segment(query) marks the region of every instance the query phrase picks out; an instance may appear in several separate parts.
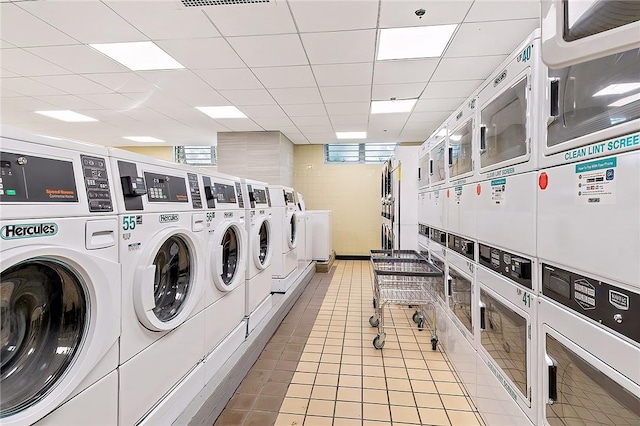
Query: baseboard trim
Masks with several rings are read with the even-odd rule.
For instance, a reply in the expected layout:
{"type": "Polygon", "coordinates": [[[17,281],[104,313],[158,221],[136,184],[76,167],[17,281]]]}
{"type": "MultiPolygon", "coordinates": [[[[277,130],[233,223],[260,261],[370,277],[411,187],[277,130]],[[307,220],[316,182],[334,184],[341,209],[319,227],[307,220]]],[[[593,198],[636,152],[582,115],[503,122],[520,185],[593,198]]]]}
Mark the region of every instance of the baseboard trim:
{"type": "Polygon", "coordinates": [[[300,282],[288,292],[282,295],[281,303],[269,319],[265,318],[241,345],[173,424],[173,426],[211,426],[216,420],[225,407],[248,372],[260,355],[268,342],[290,310],[303,292],[315,273],[315,262],[311,262],[300,275],[300,282]]]}

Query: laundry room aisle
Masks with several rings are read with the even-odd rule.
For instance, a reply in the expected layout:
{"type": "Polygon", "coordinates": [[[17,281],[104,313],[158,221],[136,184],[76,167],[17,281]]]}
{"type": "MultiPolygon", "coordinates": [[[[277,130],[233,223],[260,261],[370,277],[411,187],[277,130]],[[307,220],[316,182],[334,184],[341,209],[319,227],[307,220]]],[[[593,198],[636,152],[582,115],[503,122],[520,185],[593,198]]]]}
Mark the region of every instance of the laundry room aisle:
{"type": "Polygon", "coordinates": [[[484,425],[441,350],[431,351],[430,330],[418,331],[411,319],[414,310],[398,305],[384,312],[387,325],[411,326],[403,329],[388,329],[384,350],[375,350],[371,343],[378,330],[369,326],[368,320],[372,313],[372,274],[369,261],[337,261],[331,273],[316,275],[285,319],[214,425],[307,425],[311,426],[390,425],[416,424],[466,426],[484,425]]]}

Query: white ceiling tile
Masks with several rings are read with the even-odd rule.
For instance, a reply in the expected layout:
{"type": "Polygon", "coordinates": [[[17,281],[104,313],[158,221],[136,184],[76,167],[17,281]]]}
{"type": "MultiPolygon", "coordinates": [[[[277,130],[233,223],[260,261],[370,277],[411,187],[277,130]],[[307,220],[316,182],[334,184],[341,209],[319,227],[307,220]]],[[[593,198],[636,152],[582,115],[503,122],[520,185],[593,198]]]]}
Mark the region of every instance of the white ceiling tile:
{"type": "Polygon", "coordinates": [[[410,123],[407,123],[403,129],[403,133],[406,132],[417,132],[421,133],[426,132],[425,138],[431,135],[435,129],[439,128],[443,124],[440,120],[435,122],[410,123]]]}
{"type": "Polygon", "coordinates": [[[59,75],[70,74],[69,71],[47,61],[22,49],[2,49],[2,68],[19,75],[26,76],[59,75]]]}
{"type": "Polygon", "coordinates": [[[412,141],[421,142],[425,140],[432,132],[436,128],[425,127],[425,129],[421,131],[419,130],[412,130],[402,131],[400,135],[403,141],[412,141]]]}
{"type": "Polygon", "coordinates": [[[493,21],[517,19],[539,18],[540,12],[540,2],[537,0],[520,0],[516,1],[510,0],[476,0],[465,18],[465,22],[470,22],[493,21]]]}
{"type": "Polygon", "coordinates": [[[296,126],[300,129],[300,131],[306,134],[307,133],[329,133],[333,132],[333,128],[330,124],[326,124],[324,125],[300,125],[296,126]]]}
{"type": "Polygon", "coordinates": [[[285,134],[292,134],[290,133],[297,134],[301,134],[300,130],[295,126],[278,126],[278,130],[285,134]]]}
{"type": "Polygon", "coordinates": [[[334,143],[338,142],[337,138],[334,132],[304,132],[304,135],[311,144],[319,144],[334,143]]]}
{"type": "Polygon", "coordinates": [[[218,90],[239,89],[261,89],[264,87],[253,74],[249,68],[240,68],[236,69],[199,70],[195,73],[214,88],[218,90]]]}
{"type": "Polygon", "coordinates": [[[90,47],[85,45],[71,45],[67,46],[54,46],[29,48],[25,50],[50,62],[75,73],[99,73],[126,72],[130,70],[125,67],[90,47]]]}
{"type": "Polygon", "coordinates": [[[2,3],[0,11],[0,26],[2,29],[2,40],[19,47],[74,44],[79,43],[77,41],[38,18],[30,14],[12,3],[2,3]]]}
{"type": "Polygon", "coordinates": [[[285,117],[262,117],[260,118],[253,118],[253,121],[266,129],[275,130],[279,129],[282,127],[296,128],[294,124],[289,118],[285,117]]]}
{"type": "Polygon", "coordinates": [[[19,93],[8,89],[4,87],[0,87],[0,96],[3,98],[17,97],[21,97],[25,95],[23,95],[19,93]]]}
{"type": "Polygon", "coordinates": [[[5,48],[12,48],[16,47],[16,46],[10,43],[5,40],[0,39],[0,48],[4,49],[5,48]]]}
{"type": "Polygon", "coordinates": [[[409,60],[377,61],[375,64],[374,77],[373,84],[391,84],[404,83],[425,82],[429,81],[438,63],[439,59],[421,59],[419,60],[409,60]]]}
{"type": "Polygon", "coordinates": [[[215,120],[232,131],[260,131],[264,130],[263,128],[251,120],[249,119],[221,119],[215,120]]]}
{"type": "Polygon", "coordinates": [[[60,95],[58,96],[40,96],[39,98],[49,103],[54,105],[60,109],[69,110],[77,110],[96,109],[100,106],[78,96],[72,95],[60,95]]]}
{"type": "Polygon", "coordinates": [[[422,99],[437,98],[458,98],[470,96],[473,91],[477,89],[484,80],[461,80],[459,81],[435,82],[430,82],[420,98],[422,99]]]}
{"type": "Polygon", "coordinates": [[[127,111],[122,111],[122,114],[135,120],[152,123],[155,123],[159,121],[164,121],[169,119],[167,116],[153,109],[149,108],[142,107],[138,107],[127,111]]]}
{"type": "Polygon", "coordinates": [[[414,112],[448,111],[451,112],[459,107],[462,103],[466,101],[466,98],[443,98],[441,99],[422,99],[418,100],[414,109],[414,112]]]}
{"type": "Polygon", "coordinates": [[[321,94],[325,103],[340,103],[369,102],[371,99],[371,85],[362,85],[360,86],[326,87],[320,87],[321,94]]]}
{"type": "Polygon", "coordinates": [[[303,47],[297,34],[283,34],[281,35],[249,36],[247,37],[231,37],[227,39],[231,45],[249,67],[267,67],[280,66],[307,65],[308,63],[303,47]]]}
{"type": "Polygon", "coordinates": [[[282,109],[286,112],[289,117],[308,116],[326,116],[327,113],[323,104],[320,103],[316,104],[294,104],[282,105],[282,109]]]}
{"type": "Polygon", "coordinates": [[[274,117],[272,118],[281,117],[287,117],[287,115],[280,106],[276,105],[261,105],[257,106],[243,106],[241,111],[251,118],[268,117],[274,117]]]}
{"type": "Polygon", "coordinates": [[[444,58],[456,57],[479,56],[510,54],[517,45],[539,25],[539,19],[528,19],[526,20],[500,21],[462,24],[459,30],[451,43],[445,52],[444,58]]]}
{"type": "Polygon", "coordinates": [[[116,92],[123,93],[136,93],[153,91],[155,88],[153,84],[145,80],[135,73],[133,72],[128,72],[124,73],[109,73],[87,74],[83,75],[83,76],[116,92]]]}
{"type": "Polygon", "coordinates": [[[3,78],[0,83],[1,86],[17,93],[28,96],[64,95],[64,92],[47,85],[26,77],[20,77],[16,78],[3,78]]]}
{"type": "Polygon", "coordinates": [[[132,123],[135,123],[135,121],[129,117],[118,112],[108,109],[95,109],[93,110],[83,110],[81,113],[94,118],[102,122],[132,123]]]}
{"type": "Polygon", "coordinates": [[[7,78],[20,77],[20,75],[9,71],[4,69],[0,69],[0,77],[3,78],[7,78]]]}
{"type": "Polygon", "coordinates": [[[322,125],[332,126],[330,121],[326,115],[324,116],[311,116],[307,117],[303,116],[296,117],[292,117],[292,121],[294,122],[296,126],[322,125]]]}
{"type": "Polygon", "coordinates": [[[37,81],[55,88],[69,94],[89,94],[110,93],[112,90],[85,78],[79,75],[59,75],[53,76],[33,77],[33,80],[37,81]]]}
{"type": "Polygon", "coordinates": [[[132,104],[135,106],[131,109],[136,109],[140,108],[144,109],[149,108],[176,107],[183,106],[187,106],[187,104],[178,98],[160,90],[148,93],[131,93],[126,95],[136,101],[132,104]]]}
{"type": "Polygon", "coordinates": [[[156,42],[156,44],[180,63],[184,66],[191,69],[209,69],[232,68],[241,68],[246,66],[224,38],[204,38],[202,39],[166,40],[156,42]]]}
{"type": "Polygon", "coordinates": [[[294,0],[289,2],[293,15],[300,32],[315,32],[349,30],[367,29],[376,28],[378,15],[378,1],[372,1],[345,0],[337,1],[330,1],[316,0],[308,1],[294,0]]]}
{"type": "Polygon", "coordinates": [[[388,100],[392,98],[401,99],[405,99],[418,98],[421,94],[425,87],[425,83],[407,83],[403,84],[395,84],[373,85],[373,90],[372,99],[377,100],[388,100]]]}
{"type": "Polygon", "coordinates": [[[154,40],[216,37],[220,34],[207,18],[200,8],[194,7],[185,7],[177,1],[108,1],[106,4],[148,37],[154,40]]]}
{"type": "Polygon", "coordinates": [[[335,117],[339,116],[360,115],[368,115],[370,108],[370,102],[347,102],[343,103],[327,103],[326,108],[329,115],[335,117]]]}
{"type": "Polygon", "coordinates": [[[155,110],[183,124],[190,126],[197,126],[205,128],[212,131],[216,129],[222,130],[226,128],[209,117],[192,107],[157,107],[155,110]]]}
{"type": "Polygon", "coordinates": [[[270,3],[244,4],[237,7],[230,6],[215,7],[211,7],[203,9],[206,14],[216,26],[224,36],[241,36],[256,35],[277,34],[296,33],[296,29],[288,6],[286,2],[272,2],[270,3]]]}
{"type": "Polygon", "coordinates": [[[309,142],[306,137],[302,134],[298,133],[285,133],[285,136],[291,140],[294,144],[299,145],[305,145],[309,144],[309,142]]]}
{"type": "Polygon", "coordinates": [[[508,55],[499,55],[497,56],[487,56],[460,58],[443,58],[437,68],[432,77],[431,81],[444,81],[480,79],[485,80],[490,74],[508,55]]]}
{"type": "Polygon", "coordinates": [[[439,112],[413,112],[409,118],[407,124],[418,124],[428,122],[438,122],[443,123],[449,116],[451,112],[445,111],[441,111],[439,112]]]}
{"type": "Polygon", "coordinates": [[[335,127],[338,126],[344,127],[345,126],[362,125],[367,126],[369,119],[369,115],[340,115],[336,116],[331,116],[330,118],[331,122],[336,130],[337,131],[342,131],[335,127]]]}
{"type": "Polygon", "coordinates": [[[269,89],[274,88],[287,88],[310,87],[315,87],[316,83],[310,66],[305,66],[283,67],[252,68],[252,70],[265,87],[269,89]]]}
{"type": "Polygon", "coordinates": [[[415,1],[381,0],[379,26],[381,28],[423,26],[458,23],[462,21],[472,5],[473,1],[415,1]],[[424,9],[426,13],[421,18],[416,15],[415,10],[424,9]]]}
{"type": "Polygon", "coordinates": [[[32,1],[30,2],[21,2],[19,6],[34,15],[58,29],[83,43],[98,43],[144,41],[146,37],[134,27],[119,16],[102,2],[94,1],[60,1],[48,2],[32,1]]]}
{"type": "Polygon", "coordinates": [[[49,110],[56,109],[54,105],[37,98],[27,97],[14,97],[10,98],[3,98],[0,104],[3,116],[7,112],[32,112],[40,110],[49,110]]]}
{"type": "Polygon", "coordinates": [[[319,86],[351,86],[371,84],[372,79],[373,67],[373,63],[358,63],[354,64],[317,65],[312,66],[317,82],[319,86]]]}
{"type": "Polygon", "coordinates": [[[106,108],[114,110],[127,110],[135,106],[135,101],[128,97],[117,93],[111,93],[107,94],[101,94],[81,95],[81,98],[100,106],[106,108]]]}
{"type": "Polygon", "coordinates": [[[361,30],[359,31],[348,31],[334,32],[312,33],[301,34],[303,45],[311,64],[333,64],[367,62],[373,62],[375,52],[376,34],[376,30],[361,30]]]}
{"type": "Polygon", "coordinates": [[[269,92],[263,89],[259,89],[255,90],[223,90],[219,92],[232,103],[237,106],[248,105],[267,105],[274,104],[275,102],[269,92]]]}
{"type": "Polygon", "coordinates": [[[187,70],[166,70],[164,71],[148,71],[140,72],[139,75],[160,89],[165,93],[180,99],[186,103],[193,106],[216,105],[221,106],[230,104],[227,100],[191,71],[187,70]]]}
{"type": "Polygon", "coordinates": [[[268,90],[280,105],[305,104],[317,104],[323,102],[320,93],[316,87],[313,88],[292,88],[272,89],[268,90]]]}

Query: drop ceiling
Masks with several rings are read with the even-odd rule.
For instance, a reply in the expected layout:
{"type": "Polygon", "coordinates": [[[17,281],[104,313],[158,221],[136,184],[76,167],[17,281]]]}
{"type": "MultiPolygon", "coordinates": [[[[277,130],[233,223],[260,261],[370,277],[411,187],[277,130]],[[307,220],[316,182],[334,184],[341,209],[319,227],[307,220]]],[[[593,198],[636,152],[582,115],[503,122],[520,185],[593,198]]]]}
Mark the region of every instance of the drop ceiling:
{"type": "Polygon", "coordinates": [[[413,142],[425,140],[538,24],[539,4],[538,0],[412,1],[390,0],[272,0],[264,3],[187,7],[180,1],[87,1],[3,1],[0,5],[0,53],[1,123],[52,136],[83,140],[110,146],[133,145],[124,136],[150,136],[165,141],[162,145],[210,145],[216,132],[280,130],[295,144],[337,143],[336,132],[367,132],[366,142],[413,142]],[[459,24],[449,44],[440,58],[382,61],[375,60],[381,28],[459,24]],[[152,41],[186,69],[134,72],[88,46],[93,43],[134,42],[152,41]],[[370,102],[393,99],[418,98],[410,113],[370,115],[370,102]],[[199,106],[236,106],[248,117],[214,120],[195,109],[199,106]],[[49,110],[70,110],[99,120],[94,122],[66,123],[33,112],[49,110]],[[419,8],[427,11],[421,19],[415,13],[419,8]]]}

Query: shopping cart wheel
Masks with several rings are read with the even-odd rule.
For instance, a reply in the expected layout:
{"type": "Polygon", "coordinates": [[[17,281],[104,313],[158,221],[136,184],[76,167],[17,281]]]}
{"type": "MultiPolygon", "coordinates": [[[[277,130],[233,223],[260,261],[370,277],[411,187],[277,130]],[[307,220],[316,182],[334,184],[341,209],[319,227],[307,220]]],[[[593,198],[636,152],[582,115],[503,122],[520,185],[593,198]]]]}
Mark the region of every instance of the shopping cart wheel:
{"type": "Polygon", "coordinates": [[[419,311],[415,311],[412,317],[414,323],[418,324],[420,321],[420,316],[421,316],[419,311]]]}
{"type": "Polygon", "coordinates": [[[385,337],[386,337],[384,333],[379,333],[373,340],[373,344],[374,348],[378,349],[382,349],[384,347],[385,343],[385,337]]]}
{"type": "Polygon", "coordinates": [[[435,351],[437,348],[438,340],[437,336],[433,336],[431,339],[432,350],[435,351]]]}
{"type": "Polygon", "coordinates": [[[373,315],[369,318],[369,322],[372,328],[373,327],[378,327],[379,323],[379,317],[376,316],[378,315],[373,315]]]}
{"type": "Polygon", "coordinates": [[[424,329],[424,320],[422,317],[417,324],[418,324],[418,330],[421,331],[424,329]]]}

